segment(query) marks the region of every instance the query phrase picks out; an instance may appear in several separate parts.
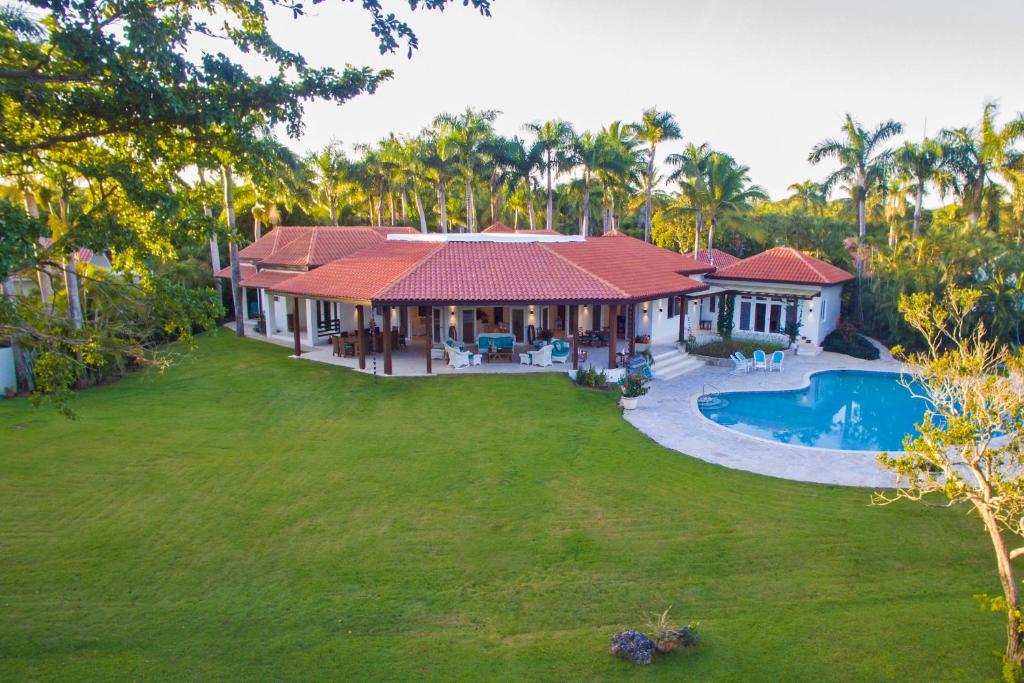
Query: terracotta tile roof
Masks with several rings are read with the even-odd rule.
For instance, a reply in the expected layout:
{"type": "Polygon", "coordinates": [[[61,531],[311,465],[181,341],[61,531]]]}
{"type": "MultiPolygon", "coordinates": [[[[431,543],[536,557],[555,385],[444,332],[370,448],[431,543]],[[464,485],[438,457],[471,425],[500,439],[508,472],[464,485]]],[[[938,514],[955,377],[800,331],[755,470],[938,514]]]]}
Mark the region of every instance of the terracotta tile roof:
{"type": "Polygon", "coordinates": [[[499,221],[492,224],[481,232],[490,234],[497,233],[501,233],[512,234],[517,232],[505,224],[499,221]]]}
{"type": "Polygon", "coordinates": [[[388,234],[414,234],[419,232],[408,226],[280,226],[238,252],[240,259],[254,261],[264,265],[313,268],[343,257],[368,246],[385,240],[388,234]]]}
{"type": "Polygon", "coordinates": [[[620,300],[626,298],[623,291],[561,257],[550,249],[550,244],[534,242],[506,243],[484,242],[448,242],[421,262],[407,274],[379,292],[376,298],[391,302],[544,302],[620,300]]]}
{"type": "Polygon", "coordinates": [[[720,268],[733,264],[741,260],[740,258],[716,248],[704,249],[698,252],[698,260],[713,266],[720,268]]]}
{"type": "Polygon", "coordinates": [[[257,261],[263,259],[271,253],[281,248],[293,240],[306,235],[314,228],[306,226],[278,226],[257,240],[239,251],[239,259],[244,260],[252,260],[257,261]]]}
{"type": "Polygon", "coordinates": [[[536,235],[558,235],[562,234],[555,230],[543,229],[532,230],[526,229],[518,229],[513,231],[517,234],[536,235]]]}
{"type": "Polygon", "coordinates": [[[686,275],[712,271],[712,267],[688,256],[664,249],[612,230],[601,238],[590,238],[583,242],[570,242],[550,243],[545,246],[589,272],[623,291],[628,298],[654,297],[704,289],[704,285],[686,275]]]}
{"type": "Polygon", "coordinates": [[[273,291],[304,296],[361,301],[373,299],[379,291],[410,270],[425,257],[442,247],[444,243],[432,242],[383,241],[378,244],[310,271],[301,273],[273,287],[273,291]]]}
{"type": "MultiPolygon", "coordinates": [[[[251,277],[256,274],[257,270],[255,266],[250,264],[240,263],[240,267],[242,282],[244,282],[246,278],[251,277]]],[[[230,280],[231,276],[231,268],[229,264],[228,266],[222,268],[216,273],[216,277],[230,280]]]]}
{"type": "Polygon", "coordinates": [[[275,271],[269,270],[262,270],[248,276],[244,276],[241,282],[242,286],[249,287],[266,288],[273,287],[300,274],[294,271],[290,272],[275,271]]]}
{"type": "Polygon", "coordinates": [[[707,278],[720,279],[757,281],[795,284],[830,285],[840,284],[853,279],[853,275],[828,263],[790,247],[775,247],[718,270],[707,278]]]}

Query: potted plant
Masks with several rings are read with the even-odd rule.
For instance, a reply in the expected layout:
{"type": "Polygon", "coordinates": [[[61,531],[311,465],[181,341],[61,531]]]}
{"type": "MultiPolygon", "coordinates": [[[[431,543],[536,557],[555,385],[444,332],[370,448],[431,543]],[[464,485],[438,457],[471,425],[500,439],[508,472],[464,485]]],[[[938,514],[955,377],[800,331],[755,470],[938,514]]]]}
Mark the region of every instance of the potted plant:
{"type": "Polygon", "coordinates": [[[671,606],[659,615],[649,615],[647,625],[651,632],[651,636],[656,651],[663,654],[679,649],[683,650],[697,646],[698,640],[695,625],[687,625],[678,629],[674,628],[670,620],[669,614],[671,606]]]}
{"type": "Polygon", "coordinates": [[[647,378],[642,372],[626,373],[619,382],[622,390],[622,395],[621,404],[624,409],[629,410],[636,409],[639,398],[648,392],[647,382],[647,378]]]}

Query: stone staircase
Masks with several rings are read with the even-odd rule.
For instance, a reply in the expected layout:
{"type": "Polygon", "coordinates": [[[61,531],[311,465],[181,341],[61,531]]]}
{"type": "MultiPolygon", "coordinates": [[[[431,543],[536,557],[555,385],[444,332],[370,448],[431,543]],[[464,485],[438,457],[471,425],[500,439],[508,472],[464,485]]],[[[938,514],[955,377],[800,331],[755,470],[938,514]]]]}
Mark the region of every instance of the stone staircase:
{"type": "Polygon", "coordinates": [[[679,347],[672,347],[668,349],[652,351],[652,356],[654,363],[652,367],[654,378],[661,380],[670,380],[704,365],[704,361],[695,358],[679,347]]]}

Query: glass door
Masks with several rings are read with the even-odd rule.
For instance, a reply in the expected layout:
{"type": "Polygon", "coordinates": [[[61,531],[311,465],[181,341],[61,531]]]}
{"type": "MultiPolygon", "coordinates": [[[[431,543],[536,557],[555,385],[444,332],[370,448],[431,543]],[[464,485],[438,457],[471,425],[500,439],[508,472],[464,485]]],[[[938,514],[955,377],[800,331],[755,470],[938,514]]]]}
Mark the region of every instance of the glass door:
{"type": "Polygon", "coordinates": [[[442,343],[442,332],[443,316],[442,309],[436,307],[432,309],[432,338],[434,343],[442,343]]]}
{"type": "Polygon", "coordinates": [[[526,318],[525,309],[521,308],[511,308],[511,332],[515,337],[516,342],[521,343],[525,343],[525,320],[526,318]]]}
{"type": "Polygon", "coordinates": [[[476,339],[475,331],[476,321],[476,313],[475,309],[461,309],[461,329],[462,341],[465,343],[474,343],[476,339]]]}

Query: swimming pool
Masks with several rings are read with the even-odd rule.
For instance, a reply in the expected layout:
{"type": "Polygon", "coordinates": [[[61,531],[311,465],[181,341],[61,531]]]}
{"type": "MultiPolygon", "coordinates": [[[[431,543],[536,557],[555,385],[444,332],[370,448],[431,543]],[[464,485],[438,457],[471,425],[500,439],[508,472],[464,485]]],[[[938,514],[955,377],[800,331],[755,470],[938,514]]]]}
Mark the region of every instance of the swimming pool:
{"type": "Polygon", "coordinates": [[[785,391],[724,393],[718,395],[719,401],[699,402],[701,413],[719,424],[746,434],[789,444],[831,449],[880,451],[901,451],[904,436],[916,432],[914,425],[922,420],[927,404],[925,400],[914,397],[899,381],[901,375],[894,373],[851,371],[825,371],[812,374],[809,386],[802,389],[785,391]]]}

